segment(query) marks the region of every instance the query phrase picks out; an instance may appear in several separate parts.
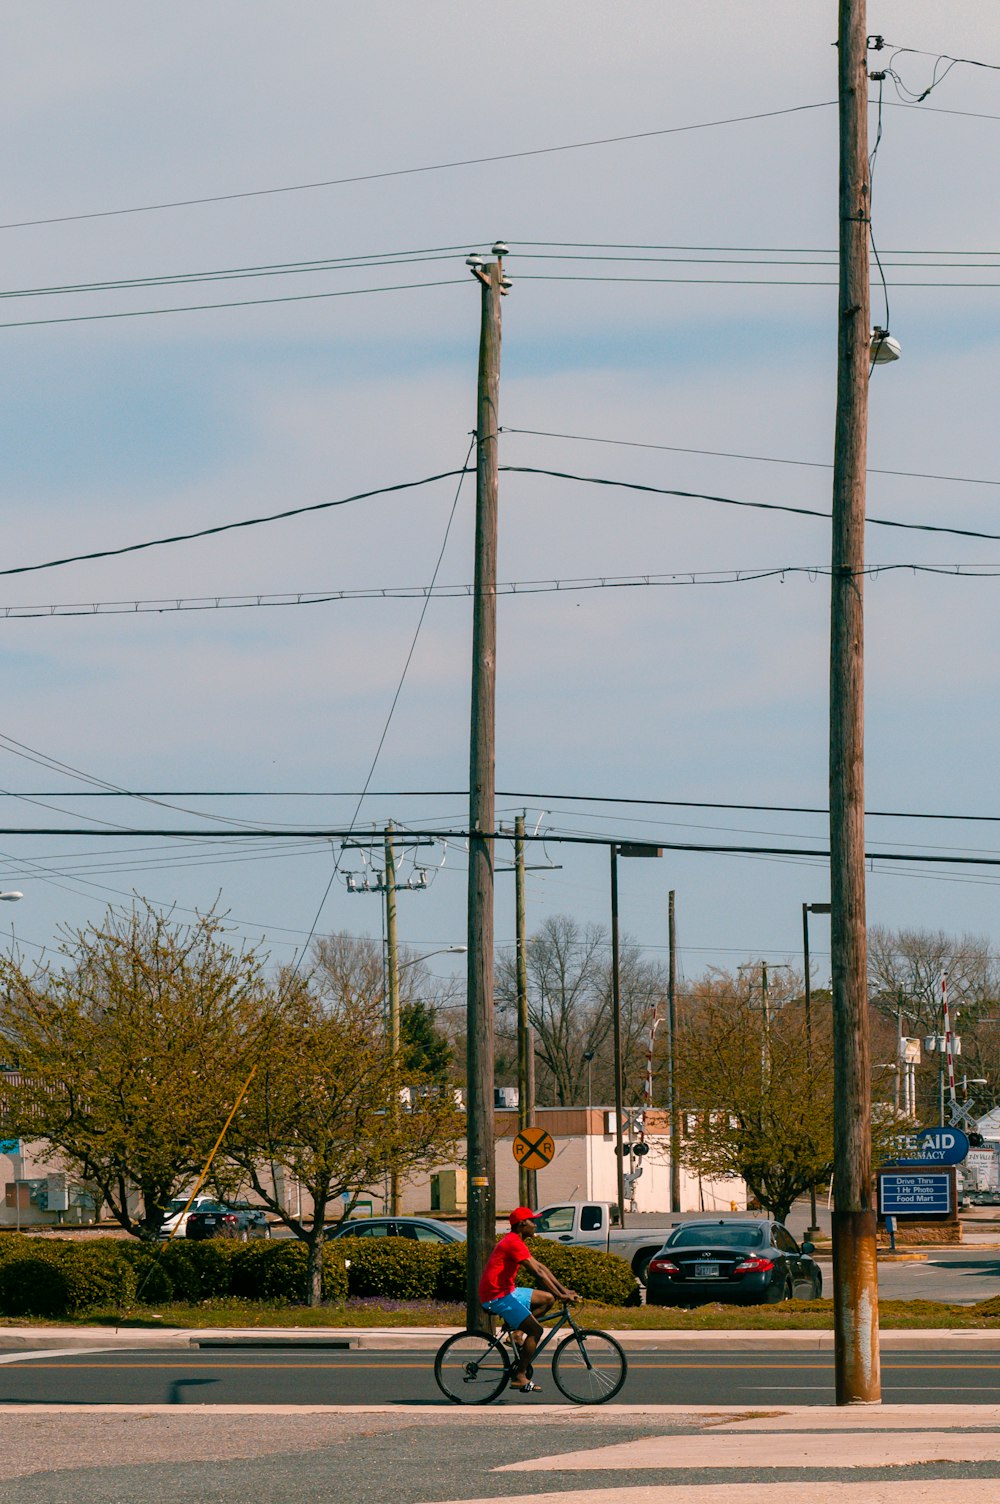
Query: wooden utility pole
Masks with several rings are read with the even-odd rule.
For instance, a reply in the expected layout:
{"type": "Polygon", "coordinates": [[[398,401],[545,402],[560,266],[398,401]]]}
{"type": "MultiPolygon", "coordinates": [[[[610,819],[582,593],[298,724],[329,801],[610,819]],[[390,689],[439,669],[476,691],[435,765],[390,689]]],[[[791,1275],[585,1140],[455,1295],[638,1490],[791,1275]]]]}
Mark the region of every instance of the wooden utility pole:
{"type": "Polygon", "coordinates": [[[671,890],[668,896],[668,1013],[667,1102],[670,1138],[670,1182],[671,1212],[681,1211],[681,1170],[679,1152],[681,1132],[675,1082],[677,1045],[675,892],[671,890]]]}
{"type": "MultiPolygon", "coordinates": [[[[525,820],[523,814],[515,817],[516,957],[518,1074],[518,1128],[524,1130],[532,1125],[534,1116],[534,1099],[533,1042],[528,1012],[525,891],[525,820]]],[[[523,1205],[535,1207],[536,1173],[518,1166],[519,1201],[523,1205]]]]}
{"type": "Polygon", "coordinates": [[[479,1302],[478,1288],[488,1254],[496,1240],[494,1116],[494,893],[495,732],[496,576],[498,487],[498,421],[501,330],[502,259],[498,251],[496,260],[473,269],[482,286],[476,437],[477,467],[471,704],[468,914],[467,1050],[467,1145],[468,1191],[467,1328],[487,1330],[489,1322],[479,1302]]]}
{"type": "Polygon", "coordinates": [[[625,1225],[622,1051],[621,1028],[618,888],[618,846],[612,843],[610,851],[611,933],[612,955],[612,1000],[616,1171],[619,1225],[625,1225]]]}
{"type": "MultiPolygon", "coordinates": [[[[396,871],[391,821],[386,828],[384,837],[386,939],[387,986],[389,1019],[389,1042],[394,1071],[398,1070],[401,1042],[399,981],[396,912],[396,871]]],[[[400,1213],[399,1175],[395,1169],[390,1174],[389,1211],[392,1216],[400,1213]]]]}
{"type": "Polygon", "coordinates": [[[831,939],[834,1046],[834,1177],[833,1244],[836,1402],[840,1404],[880,1402],[875,1211],[872,1204],[871,1091],[868,1017],[864,849],[863,636],[863,587],[868,389],[871,332],[869,279],[870,183],[867,136],[867,37],[865,0],[840,0],[838,38],[840,148],[838,361],[832,523],[829,803],[830,807],[831,939]]]}

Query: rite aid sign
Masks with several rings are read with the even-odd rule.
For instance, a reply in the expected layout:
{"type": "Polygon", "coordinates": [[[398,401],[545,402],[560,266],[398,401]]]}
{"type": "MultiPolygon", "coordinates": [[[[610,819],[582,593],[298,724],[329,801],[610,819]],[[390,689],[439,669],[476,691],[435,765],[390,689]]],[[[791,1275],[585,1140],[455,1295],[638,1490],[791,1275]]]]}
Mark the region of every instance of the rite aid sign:
{"type": "Polygon", "coordinates": [[[893,1163],[903,1166],[937,1165],[944,1166],[958,1165],[966,1159],[970,1148],[969,1139],[961,1129],[942,1126],[924,1128],[916,1134],[917,1152],[914,1157],[900,1157],[893,1163]]]}

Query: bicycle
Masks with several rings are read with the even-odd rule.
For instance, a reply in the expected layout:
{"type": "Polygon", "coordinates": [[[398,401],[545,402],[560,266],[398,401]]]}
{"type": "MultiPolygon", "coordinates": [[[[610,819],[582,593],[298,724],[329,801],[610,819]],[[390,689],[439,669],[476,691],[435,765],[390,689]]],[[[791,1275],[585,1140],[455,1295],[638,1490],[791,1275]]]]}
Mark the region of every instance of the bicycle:
{"type": "MultiPolygon", "coordinates": [[[[603,1404],[615,1397],[624,1384],[628,1369],[626,1354],[618,1342],[605,1331],[581,1328],[574,1320],[565,1301],[560,1315],[542,1319],[555,1322],[537,1344],[532,1367],[563,1326],[568,1324],[571,1330],[552,1354],[551,1369],[554,1383],[564,1397],[576,1404],[603,1404]]],[[[510,1328],[503,1329],[499,1337],[465,1329],[444,1341],[435,1357],[434,1374],[438,1386],[447,1398],[457,1404],[489,1404],[508,1386],[519,1358],[510,1328]]]]}

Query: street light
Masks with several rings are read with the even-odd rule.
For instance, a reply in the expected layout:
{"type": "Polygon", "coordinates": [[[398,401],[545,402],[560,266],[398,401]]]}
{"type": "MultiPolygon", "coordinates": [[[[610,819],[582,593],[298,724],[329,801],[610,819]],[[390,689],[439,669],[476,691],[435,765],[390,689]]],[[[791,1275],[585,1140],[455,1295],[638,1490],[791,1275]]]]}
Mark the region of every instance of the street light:
{"type": "MultiPolygon", "coordinates": [[[[820,914],[830,914],[833,906],[829,903],[804,903],[802,905],[804,965],[804,994],[806,1029],[807,1067],[811,1084],[812,1061],[811,979],[808,918],[809,913],[820,914]]],[[[814,1239],[818,1233],[815,1185],[810,1187],[810,1226],[807,1232],[807,1238],[814,1239]]]]}
{"type": "Polygon", "coordinates": [[[640,843],[611,843],[610,850],[613,1026],[616,1128],[617,1189],[619,1209],[619,1226],[624,1227],[625,1208],[624,1201],[624,1163],[622,1118],[623,1110],[620,992],[618,903],[618,858],[662,857],[662,848],[640,843]]]}
{"type": "Polygon", "coordinates": [[[466,954],[468,949],[467,945],[459,944],[445,947],[399,962],[397,966],[398,971],[441,954],[466,954]]]}

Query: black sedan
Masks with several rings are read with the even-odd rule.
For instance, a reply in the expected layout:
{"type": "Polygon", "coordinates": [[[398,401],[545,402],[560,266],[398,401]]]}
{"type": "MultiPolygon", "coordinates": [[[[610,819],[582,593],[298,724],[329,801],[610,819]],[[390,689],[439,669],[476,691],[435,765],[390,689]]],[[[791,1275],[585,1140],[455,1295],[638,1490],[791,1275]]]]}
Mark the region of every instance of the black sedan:
{"type": "Polygon", "coordinates": [[[332,1224],[327,1227],[325,1236],[328,1241],[342,1236],[361,1237],[402,1237],[424,1242],[443,1244],[464,1241],[464,1234],[450,1225],[433,1219],[399,1215],[394,1217],[363,1218],[332,1224]]]}
{"type": "Polygon", "coordinates": [[[676,1227],[663,1247],[648,1263],[647,1304],[652,1305],[693,1306],[713,1302],[732,1304],[776,1303],[786,1299],[818,1299],[822,1293],[822,1273],[811,1256],[813,1245],[807,1241],[800,1246],[781,1223],[765,1220],[728,1218],[684,1223],[676,1227]]]}
{"type": "Polygon", "coordinates": [[[188,1216],[185,1232],[187,1239],[202,1240],[214,1237],[236,1238],[245,1241],[254,1238],[270,1238],[270,1227],[264,1209],[250,1207],[245,1203],[228,1204],[219,1202],[204,1201],[188,1216]]]}

